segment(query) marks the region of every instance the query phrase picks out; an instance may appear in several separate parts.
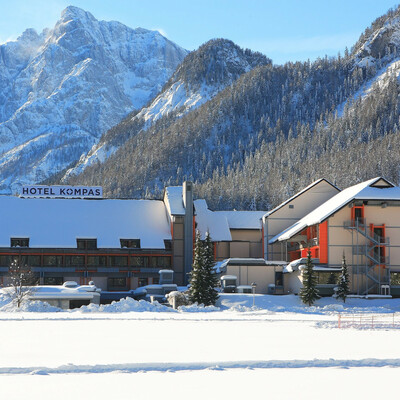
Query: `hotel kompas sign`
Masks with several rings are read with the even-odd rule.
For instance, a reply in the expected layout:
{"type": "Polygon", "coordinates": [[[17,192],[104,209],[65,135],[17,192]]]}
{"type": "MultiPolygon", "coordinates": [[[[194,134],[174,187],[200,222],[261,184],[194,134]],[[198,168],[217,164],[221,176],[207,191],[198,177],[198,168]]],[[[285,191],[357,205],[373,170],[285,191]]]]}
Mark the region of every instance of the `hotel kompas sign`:
{"type": "Polygon", "coordinates": [[[21,190],[20,197],[40,198],[84,198],[101,199],[103,195],[102,187],[71,186],[55,186],[33,185],[26,186],[22,186],[21,190]]]}

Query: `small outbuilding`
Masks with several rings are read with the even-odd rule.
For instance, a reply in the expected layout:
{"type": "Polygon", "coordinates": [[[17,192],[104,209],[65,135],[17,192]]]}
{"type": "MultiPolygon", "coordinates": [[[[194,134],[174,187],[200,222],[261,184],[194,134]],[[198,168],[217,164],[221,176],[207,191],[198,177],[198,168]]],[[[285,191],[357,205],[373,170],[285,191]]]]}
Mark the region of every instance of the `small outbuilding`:
{"type": "Polygon", "coordinates": [[[98,289],[92,281],[87,285],[80,286],[74,281],[66,281],[63,285],[55,286],[49,286],[51,285],[33,287],[35,288],[29,296],[29,300],[38,300],[43,301],[53,306],[65,309],[79,308],[84,305],[95,304],[100,304],[100,293],[101,289],[98,289]]]}

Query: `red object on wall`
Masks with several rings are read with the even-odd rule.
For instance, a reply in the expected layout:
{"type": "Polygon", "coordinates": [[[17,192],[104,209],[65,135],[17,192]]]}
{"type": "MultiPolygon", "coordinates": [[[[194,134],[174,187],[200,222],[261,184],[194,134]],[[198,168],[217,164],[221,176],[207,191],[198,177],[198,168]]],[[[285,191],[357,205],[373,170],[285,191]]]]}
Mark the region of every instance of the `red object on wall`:
{"type": "Polygon", "coordinates": [[[327,220],[319,225],[319,242],[320,248],[319,255],[320,263],[327,264],[328,262],[328,229],[327,220]]]}

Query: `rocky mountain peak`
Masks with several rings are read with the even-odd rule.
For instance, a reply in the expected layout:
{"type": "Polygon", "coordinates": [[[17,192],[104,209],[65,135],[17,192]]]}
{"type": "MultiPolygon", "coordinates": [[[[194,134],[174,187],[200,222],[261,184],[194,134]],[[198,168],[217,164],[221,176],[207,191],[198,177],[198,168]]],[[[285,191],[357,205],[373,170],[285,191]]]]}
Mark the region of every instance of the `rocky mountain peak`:
{"type": "Polygon", "coordinates": [[[86,21],[97,21],[93,15],[89,12],[82,9],[78,7],[72,6],[68,6],[62,11],[60,19],[58,22],[67,22],[72,20],[77,21],[75,20],[86,21]]]}
{"type": "Polygon", "coordinates": [[[65,168],[89,150],[98,140],[102,134],[129,114],[132,110],[140,108],[156,95],[188,52],[156,32],[140,29],[132,29],[118,22],[98,21],[92,14],[77,7],[66,8],[53,28],[38,35],[33,29],[26,30],[16,41],[0,46],[0,157],[0,192],[9,194],[11,185],[16,191],[21,183],[36,183],[65,168]]]}
{"type": "Polygon", "coordinates": [[[353,48],[352,54],[358,66],[363,67],[369,65],[374,65],[378,62],[389,62],[400,55],[400,6],[390,10],[386,14],[376,19],[363,33],[353,48]]]}

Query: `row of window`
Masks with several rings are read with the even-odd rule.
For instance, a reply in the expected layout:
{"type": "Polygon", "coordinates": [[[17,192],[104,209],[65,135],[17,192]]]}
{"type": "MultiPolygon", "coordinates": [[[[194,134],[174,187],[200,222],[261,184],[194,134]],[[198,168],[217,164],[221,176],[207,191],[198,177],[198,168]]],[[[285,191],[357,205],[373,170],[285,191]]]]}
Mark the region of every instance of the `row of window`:
{"type": "MultiPolygon", "coordinates": [[[[34,267],[71,267],[76,266],[111,267],[128,266],[150,268],[167,268],[171,266],[171,257],[165,256],[86,256],[86,264],[84,255],[43,255],[43,263],[40,255],[22,255],[20,263],[34,267]]],[[[13,261],[18,259],[18,256],[0,255],[0,266],[10,266],[13,261]]]]}
{"type": "MultiPolygon", "coordinates": [[[[97,250],[97,239],[77,239],[77,249],[82,250],[97,250]]],[[[120,239],[121,248],[132,249],[136,249],[141,248],[140,239],[120,239]]],[[[17,247],[29,247],[29,238],[10,238],[10,247],[16,248],[17,247]]],[[[172,244],[171,240],[164,240],[164,246],[166,250],[172,250],[172,244]]]]}

